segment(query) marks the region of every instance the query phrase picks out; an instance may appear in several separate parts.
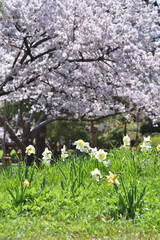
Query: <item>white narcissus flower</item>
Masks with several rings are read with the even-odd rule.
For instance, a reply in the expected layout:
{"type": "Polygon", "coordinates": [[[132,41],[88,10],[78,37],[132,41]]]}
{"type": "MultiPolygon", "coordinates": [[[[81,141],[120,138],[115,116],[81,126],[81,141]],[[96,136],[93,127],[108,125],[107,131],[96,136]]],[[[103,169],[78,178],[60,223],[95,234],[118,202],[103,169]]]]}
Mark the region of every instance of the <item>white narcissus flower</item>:
{"type": "Polygon", "coordinates": [[[123,141],[124,145],[120,148],[125,149],[129,149],[130,147],[130,139],[128,135],[127,135],[123,137],[123,141]]]}
{"type": "Polygon", "coordinates": [[[142,153],[143,152],[149,152],[153,149],[152,148],[150,144],[147,145],[147,144],[143,142],[143,143],[144,144],[140,145],[142,153]]]}
{"type": "Polygon", "coordinates": [[[23,187],[29,187],[29,183],[27,179],[25,179],[25,181],[23,183],[23,187]]]}
{"type": "Polygon", "coordinates": [[[151,144],[150,136],[146,137],[144,137],[144,143],[147,145],[151,144]]]}
{"type": "Polygon", "coordinates": [[[52,153],[48,148],[45,148],[45,151],[42,153],[43,157],[43,158],[50,159],[51,159],[52,153]]]}
{"type": "Polygon", "coordinates": [[[126,147],[126,148],[130,146],[130,139],[128,135],[124,136],[123,139],[124,147],[126,147]]]}
{"type": "Polygon", "coordinates": [[[118,180],[117,179],[118,176],[121,176],[118,174],[114,175],[113,173],[109,171],[109,176],[107,176],[107,180],[105,180],[109,183],[116,184],[120,184],[118,180]]]}
{"type": "Polygon", "coordinates": [[[63,158],[63,162],[65,159],[66,158],[69,156],[68,154],[63,152],[62,154],[61,152],[61,157],[63,158]]]}
{"type": "Polygon", "coordinates": [[[34,146],[30,145],[26,147],[26,153],[29,157],[31,154],[35,154],[35,150],[34,146]]]}
{"type": "Polygon", "coordinates": [[[156,148],[158,152],[160,152],[160,144],[159,145],[158,144],[156,148]]]}
{"type": "Polygon", "coordinates": [[[140,145],[141,149],[142,152],[146,152],[147,150],[146,145],[143,143],[144,144],[140,145]]]}
{"type": "Polygon", "coordinates": [[[83,146],[84,147],[80,149],[81,152],[85,152],[88,153],[90,149],[90,146],[88,142],[85,142],[83,146]]]}
{"type": "Polygon", "coordinates": [[[97,147],[93,148],[90,148],[91,151],[89,155],[90,155],[91,158],[95,158],[95,156],[97,152],[97,147]]]}
{"type": "Polygon", "coordinates": [[[128,135],[127,135],[123,137],[123,142],[125,143],[130,142],[130,139],[128,135]]]}
{"type": "Polygon", "coordinates": [[[50,166],[50,162],[51,160],[45,158],[41,158],[43,159],[43,164],[49,167],[50,166]]]}
{"type": "Polygon", "coordinates": [[[52,152],[47,148],[45,148],[45,150],[42,154],[43,156],[42,161],[43,159],[43,164],[47,165],[48,167],[50,164],[51,159],[52,155],[52,152]]]}
{"type": "Polygon", "coordinates": [[[65,144],[61,150],[61,158],[62,156],[64,162],[65,158],[67,158],[69,156],[66,150],[66,147],[65,144]]]}
{"type": "Polygon", "coordinates": [[[91,171],[92,177],[94,179],[97,181],[99,181],[101,177],[102,178],[103,177],[100,171],[99,169],[98,171],[97,167],[94,171],[91,171]]]}
{"type": "Polygon", "coordinates": [[[100,150],[96,152],[95,156],[96,160],[97,158],[99,162],[101,162],[106,159],[106,156],[108,153],[101,149],[100,150]]]}
{"type": "Polygon", "coordinates": [[[81,150],[83,147],[85,143],[82,139],[80,139],[76,141],[75,140],[74,145],[76,145],[76,149],[81,150]]]}
{"type": "Polygon", "coordinates": [[[144,140],[142,145],[140,145],[142,153],[143,152],[148,152],[152,151],[151,140],[150,141],[150,136],[146,137],[144,137],[144,140]]]}
{"type": "Polygon", "coordinates": [[[107,160],[109,161],[102,161],[105,167],[108,167],[110,165],[111,161],[112,160],[107,160]]]}

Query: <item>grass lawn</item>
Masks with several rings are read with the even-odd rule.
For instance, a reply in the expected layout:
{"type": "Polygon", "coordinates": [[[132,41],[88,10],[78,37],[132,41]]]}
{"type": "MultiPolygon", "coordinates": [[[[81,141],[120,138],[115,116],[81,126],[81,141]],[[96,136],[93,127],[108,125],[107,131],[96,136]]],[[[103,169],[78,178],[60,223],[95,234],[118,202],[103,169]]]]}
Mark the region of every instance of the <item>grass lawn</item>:
{"type": "Polygon", "coordinates": [[[21,163],[17,166],[9,166],[7,170],[0,169],[0,239],[94,239],[160,239],[160,156],[154,151],[150,153],[133,152],[129,150],[112,149],[107,155],[106,160],[108,166],[85,153],[67,157],[64,162],[62,159],[48,167],[44,164],[40,169],[34,166],[26,168],[24,163],[21,163]],[[90,173],[96,169],[101,170],[102,178],[97,178],[90,173]],[[29,181],[29,186],[24,187],[23,184],[25,179],[29,181]],[[107,176],[113,176],[108,179],[107,176]]]}

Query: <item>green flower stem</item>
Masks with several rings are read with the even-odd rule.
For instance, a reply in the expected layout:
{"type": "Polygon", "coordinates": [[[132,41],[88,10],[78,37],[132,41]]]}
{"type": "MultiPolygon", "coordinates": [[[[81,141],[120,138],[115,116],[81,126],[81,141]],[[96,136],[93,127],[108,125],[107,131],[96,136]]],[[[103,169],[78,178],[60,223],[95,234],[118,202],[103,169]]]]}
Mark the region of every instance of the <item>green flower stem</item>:
{"type": "Polygon", "coordinates": [[[62,169],[57,162],[53,159],[51,160],[57,165],[64,177],[67,182],[67,179],[62,169]]]}

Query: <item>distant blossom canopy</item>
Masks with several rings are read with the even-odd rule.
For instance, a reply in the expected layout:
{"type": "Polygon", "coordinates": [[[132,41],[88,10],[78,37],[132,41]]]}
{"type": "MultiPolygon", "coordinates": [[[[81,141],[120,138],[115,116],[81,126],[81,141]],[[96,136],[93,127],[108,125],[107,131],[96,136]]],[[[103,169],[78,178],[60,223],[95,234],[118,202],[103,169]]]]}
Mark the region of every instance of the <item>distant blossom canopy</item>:
{"type": "MultiPolygon", "coordinates": [[[[137,1],[133,0],[86,0],[80,1],[58,0],[8,0],[3,2],[0,26],[1,31],[0,38],[0,103],[5,100],[18,102],[27,99],[31,102],[31,112],[43,112],[45,116],[56,118],[61,117],[81,119],[85,118],[89,119],[106,116],[120,112],[125,112],[134,106],[147,112],[148,116],[152,118],[159,118],[160,114],[160,86],[159,82],[160,62],[160,39],[156,36],[160,36],[158,8],[154,6],[154,1],[150,0],[146,1],[142,0],[137,1]]],[[[89,150],[78,145],[80,150],[89,150]]]]}

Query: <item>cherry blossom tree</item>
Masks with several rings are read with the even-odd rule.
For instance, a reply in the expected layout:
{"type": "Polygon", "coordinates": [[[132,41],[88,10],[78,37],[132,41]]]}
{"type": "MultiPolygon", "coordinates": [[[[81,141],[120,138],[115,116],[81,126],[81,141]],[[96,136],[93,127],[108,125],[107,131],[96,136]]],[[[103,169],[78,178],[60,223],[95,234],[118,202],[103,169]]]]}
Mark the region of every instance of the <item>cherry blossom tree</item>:
{"type": "MultiPolygon", "coordinates": [[[[20,102],[19,118],[23,123],[22,109],[23,101],[26,100],[31,104],[30,114],[31,114],[23,128],[24,141],[17,136],[15,130],[6,122],[6,128],[12,138],[20,148],[24,150],[29,138],[35,134],[41,127],[56,119],[89,120],[93,120],[128,111],[133,107],[144,110],[150,116],[158,119],[160,115],[160,94],[159,68],[160,64],[159,35],[159,28],[158,9],[154,5],[152,0],[146,2],[142,0],[137,1],[133,0],[107,0],[84,0],[80,1],[76,0],[8,0],[3,3],[3,9],[0,22],[0,58],[1,62],[0,71],[0,102],[20,102]],[[40,113],[38,121],[32,125],[31,123],[34,118],[35,111],[40,113]]],[[[4,118],[0,115],[0,122],[4,124],[4,118]]]]}

